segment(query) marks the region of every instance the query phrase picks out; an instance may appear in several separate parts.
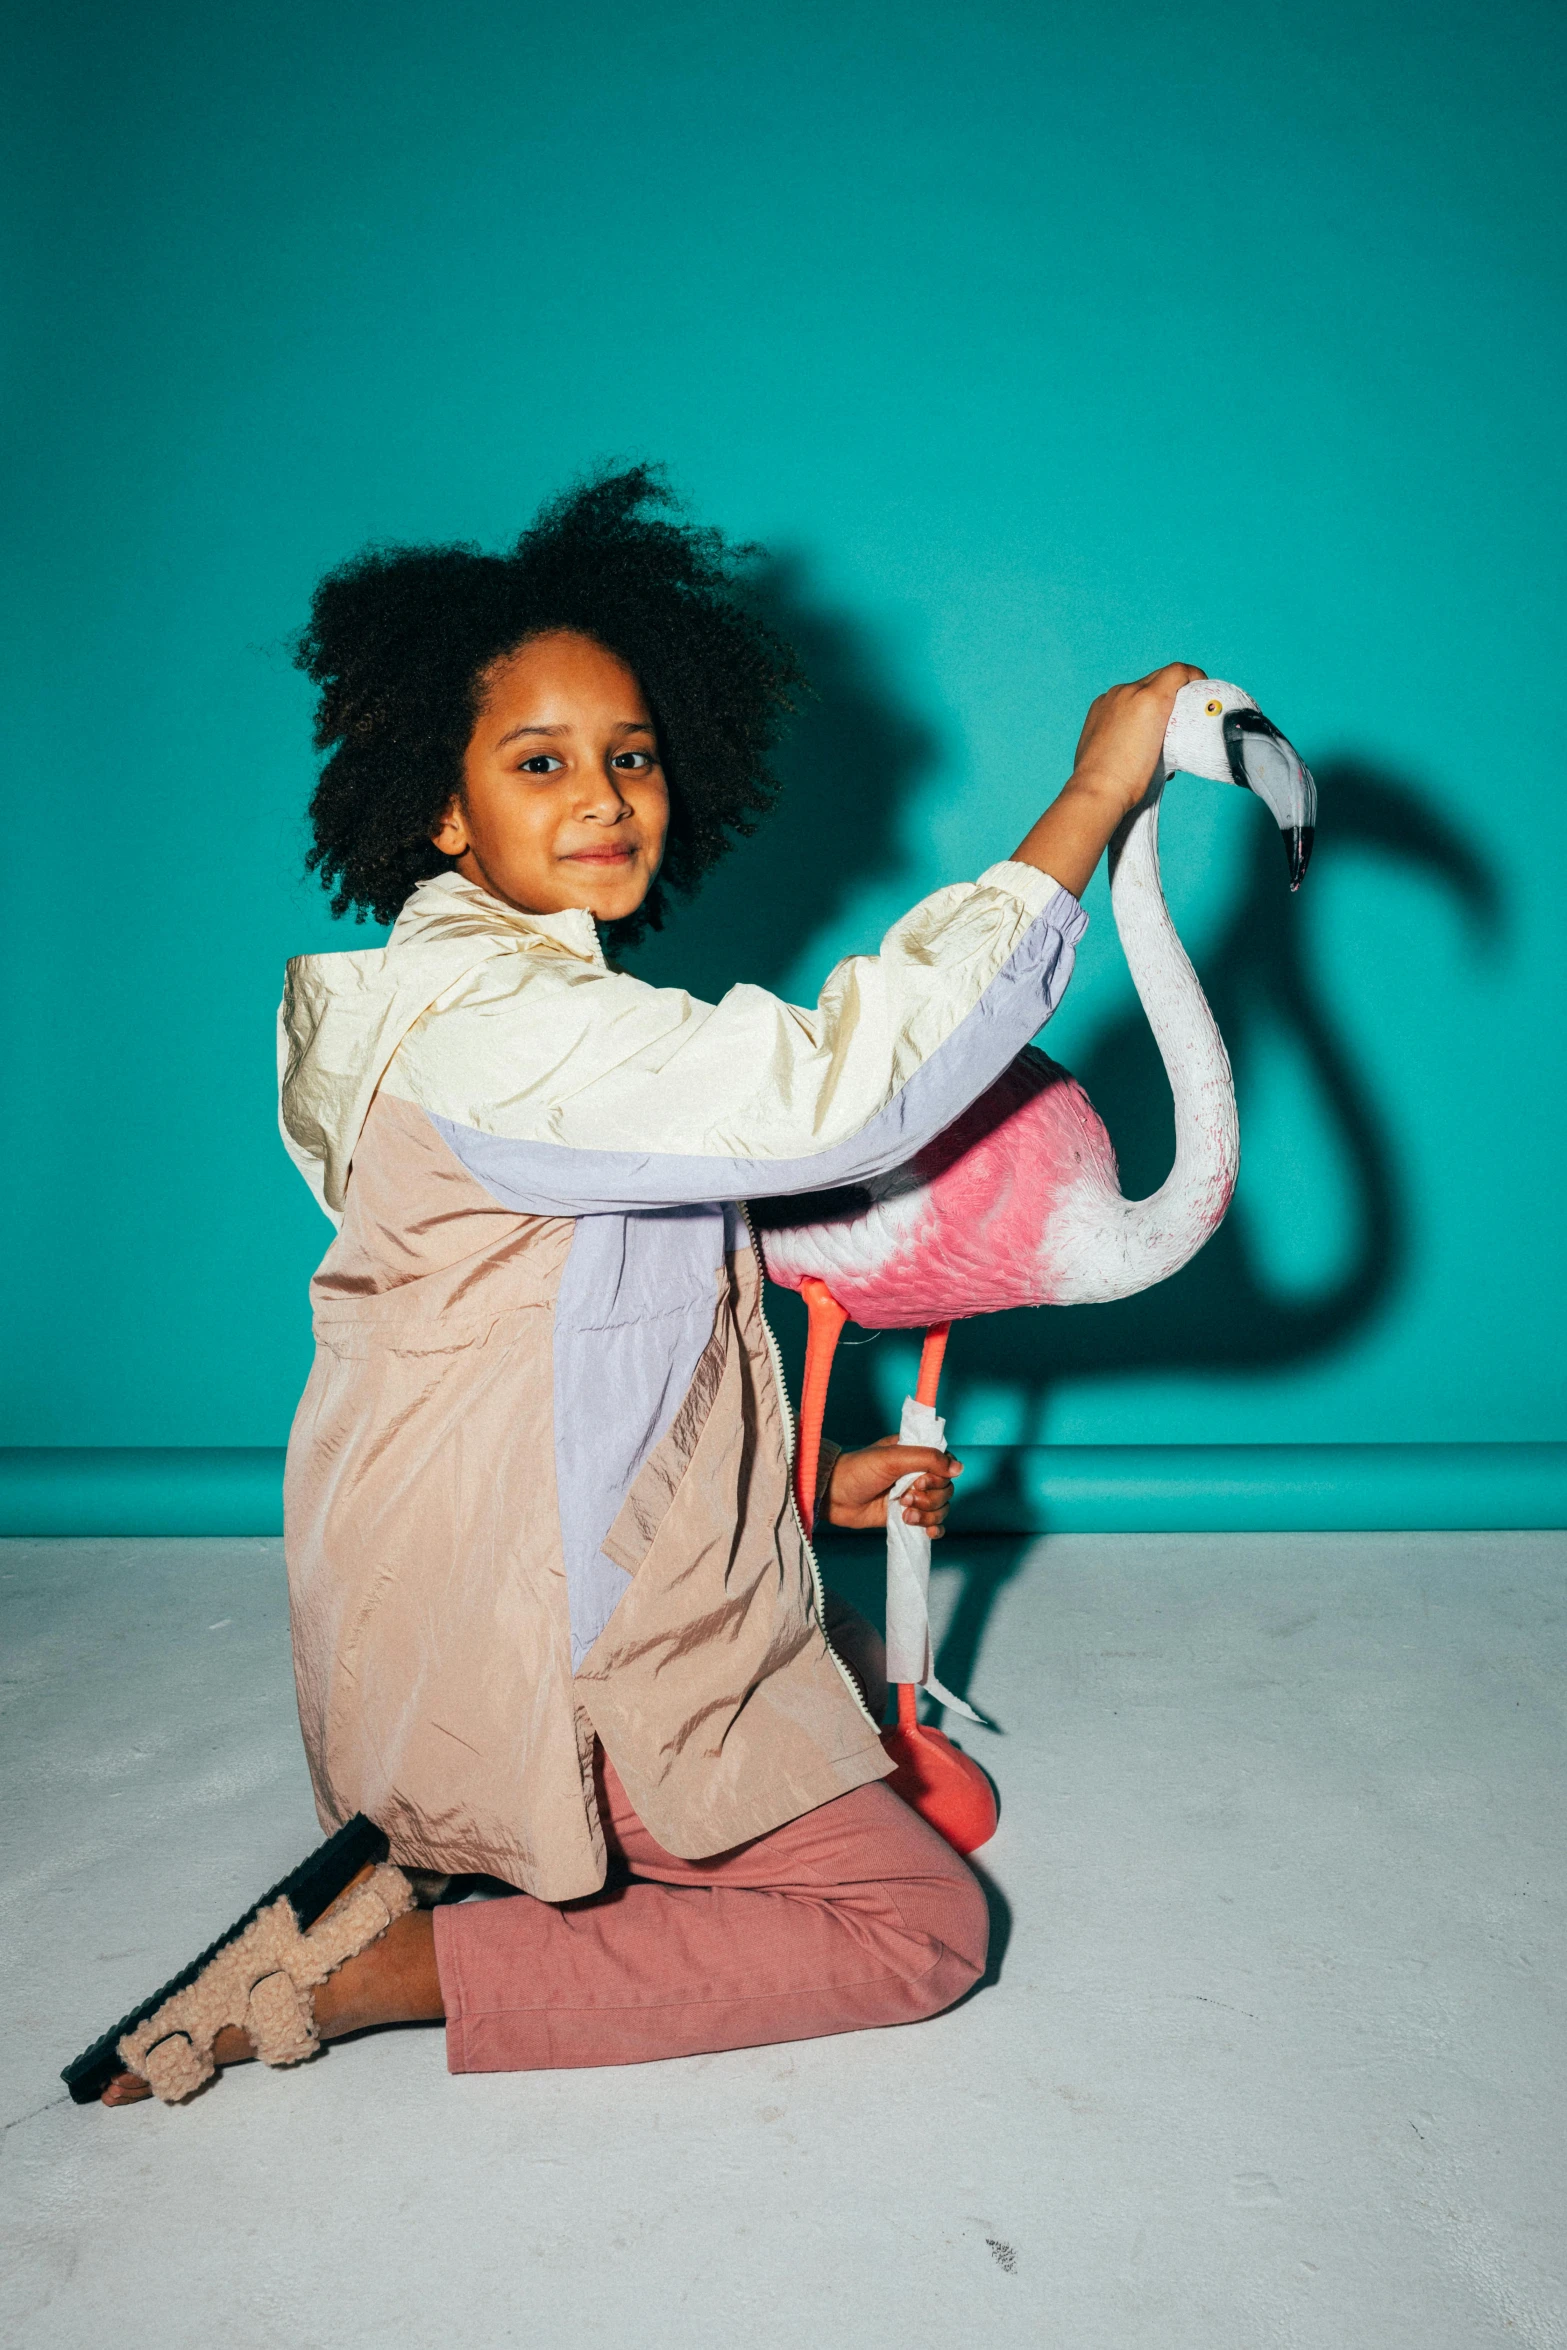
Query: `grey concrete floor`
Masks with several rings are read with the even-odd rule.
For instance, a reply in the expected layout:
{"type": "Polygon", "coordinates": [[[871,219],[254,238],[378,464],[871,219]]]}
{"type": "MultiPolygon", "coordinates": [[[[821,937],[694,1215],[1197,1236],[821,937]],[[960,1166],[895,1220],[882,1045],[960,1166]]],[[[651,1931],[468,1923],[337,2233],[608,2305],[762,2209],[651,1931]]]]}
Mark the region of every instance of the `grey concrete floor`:
{"type": "Polygon", "coordinates": [[[72,2108],[56,2070],[293,1864],[317,1837],[293,1716],[279,1545],[261,1540],[14,1542],[0,1546],[6,1660],[0,1922],[6,1989],[3,2340],[24,2350],[114,2342],[119,2350],[346,2350],[506,2344],[931,2350],[968,2342],[1084,2350],[1459,2350],[1567,2343],[1563,1946],[1567,1537],[1547,1535],[1097,1538],[957,1545],[939,1592],[995,1591],[971,1686],[1007,1734],[965,1733],[1002,1785],[1005,1817],[982,1862],[1011,1921],[996,1980],[942,2019],[905,2029],[612,2072],[448,2078],[438,2032],[408,2030],[338,2048],[295,2073],[243,2067],[182,2110],[72,2108]]]}

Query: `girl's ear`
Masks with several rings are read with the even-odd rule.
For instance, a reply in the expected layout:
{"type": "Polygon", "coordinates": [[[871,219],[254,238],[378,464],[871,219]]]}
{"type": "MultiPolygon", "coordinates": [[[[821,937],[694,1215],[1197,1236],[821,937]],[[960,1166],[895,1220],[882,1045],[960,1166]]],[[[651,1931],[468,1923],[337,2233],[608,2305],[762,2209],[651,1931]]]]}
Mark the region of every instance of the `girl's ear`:
{"type": "Polygon", "coordinates": [[[431,837],[433,844],[441,853],[453,857],[461,857],[470,846],[459,795],[453,797],[431,837]]]}

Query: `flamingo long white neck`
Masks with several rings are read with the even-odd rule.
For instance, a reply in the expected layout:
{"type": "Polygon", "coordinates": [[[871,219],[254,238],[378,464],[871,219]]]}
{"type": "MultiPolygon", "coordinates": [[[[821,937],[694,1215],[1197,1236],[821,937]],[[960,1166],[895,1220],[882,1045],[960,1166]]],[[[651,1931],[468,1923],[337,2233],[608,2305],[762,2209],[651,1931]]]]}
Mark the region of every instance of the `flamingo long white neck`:
{"type": "Polygon", "coordinates": [[[1097,1185],[1080,1191],[1052,1238],[1058,1303],[1100,1302],[1133,1294],[1168,1278],[1191,1258],[1223,1220],[1239,1168],[1239,1135],[1232,1073],[1222,1038],[1164,900],[1156,842],[1163,781],[1157,778],[1147,799],[1119,832],[1110,852],[1112,909],[1129,970],[1158,1047],[1174,1098],[1176,1152],[1170,1177],[1150,1198],[1133,1201],[1097,1185]]]}

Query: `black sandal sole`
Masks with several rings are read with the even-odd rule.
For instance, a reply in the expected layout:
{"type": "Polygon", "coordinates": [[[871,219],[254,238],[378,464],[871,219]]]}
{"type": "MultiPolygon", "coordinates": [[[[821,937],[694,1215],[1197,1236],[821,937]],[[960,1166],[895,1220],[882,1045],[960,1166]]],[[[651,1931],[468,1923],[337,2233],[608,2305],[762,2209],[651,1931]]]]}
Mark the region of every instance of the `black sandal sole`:
{"type": "Polygon", "coordinates": [[[84,2105],[98,2101],[112,2080],[126,2069],[117,2051],[120,2039],[150,2017],[170,1997],[189,1986],[217,1954],[238,1938],[262,1910],[286,1895],[302,1933],[311,1926],[365,1866],[386,1860],[390,1849],[387,1835],[364,1815],[356,1815],[265,1895],[186,1967],[125,2016],[60,2073],[73,2102],[84,2105]]]}

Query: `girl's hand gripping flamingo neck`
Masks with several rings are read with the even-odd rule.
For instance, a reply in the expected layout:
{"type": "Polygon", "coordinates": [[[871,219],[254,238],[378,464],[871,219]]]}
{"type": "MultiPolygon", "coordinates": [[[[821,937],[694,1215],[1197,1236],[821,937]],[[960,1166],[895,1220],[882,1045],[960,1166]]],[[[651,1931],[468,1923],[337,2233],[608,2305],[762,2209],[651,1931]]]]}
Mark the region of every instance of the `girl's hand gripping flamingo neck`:
{"type": "Polygon", "coordinates": [[[1159,768],[1167,731],[1180,691],[1206,674],[1191,663],[1171,663],[1137,681],[1111,688],[1092,703],[1079,740],[1072,773],[1063,789],[1013,853],[1013,859],[1047,873],[1075,896],[1081,897],[1107,845],[1120,823],[1144,798],[1159,768]]]}

